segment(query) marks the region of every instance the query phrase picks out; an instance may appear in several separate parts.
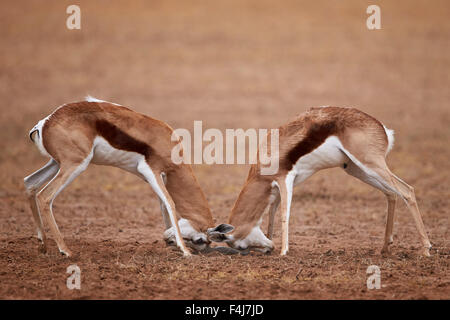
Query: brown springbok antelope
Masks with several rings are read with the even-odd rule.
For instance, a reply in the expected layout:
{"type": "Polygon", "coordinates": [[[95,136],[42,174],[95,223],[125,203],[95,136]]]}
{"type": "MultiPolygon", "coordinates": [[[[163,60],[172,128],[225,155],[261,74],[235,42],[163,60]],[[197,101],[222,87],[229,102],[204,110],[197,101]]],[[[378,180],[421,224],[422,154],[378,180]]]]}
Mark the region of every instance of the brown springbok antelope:
{"type": "Polygon", "coordinates": [[[60,233],[52,212],[52,203],[60,192],[92,163],[118,167],[134,174],[148,182],[159,198],[165,226],[164,238],[168,244],[178,246],[186,257],[191,254],[184,241],[192,248],[199,251],[209,248],[210,241],[207,236],[207,230],[214,230],[215,235],[231,231],[232,227],[224,224],[213,229],[213,219],[207,202],[190,165],[186,164],[175,165],[171,160],[171,150],[179,142],[171,140],[173,131],[166,123],[135,112],[125,107],[93,98],[88,96],[86,101],[63,105],[37,124],[30,132],[30,137],[42,154],[52,158],[45,166],[24,179],[26,189],[37,228],[38,237],[42,243],[42,249],[46,250],[46,238],[42,221],[46,221],[61,253],[67,256],[72,255],[60,233]],[[180,218],[177,224],[177,213],[180,218]]]}
{"type": "Polygon", "coordinates": [[[209,237],[214,241],[225,241],[231,247],[247,251],[251,249],[268,252],[273,250],[273,224],[275,212],[281,202],[282,226],[282,240],[281,255],[288,253],[288,227],[292,195],[294,186],[302,182],[319,170],[335,167],[341,167],[347,173],[380,190],[386,195],[388,204],[385,237],[382,253],[388,253],[393,240],[394,211],[397,196],[404,200],[414,219],[422,244],[421,253],[428,256],[431,245],[426,233],[417,204],[413,188],[392,173],[386,163],[386,157],[393,146],[394,140],[393,131],[388,129],[376,119],[354,108],[320,107],[312,108],[299,116],[293,121],[279,128],[279,172],[273,175],[261,175],[258,150],[258,162],[250,168],[247,179],[231,211],[228,223],[235,227],[234,231],[227,235],[218,233],[209,237]],[[259,229],[265,212],[269,212],[268,237],[259,229]]]}

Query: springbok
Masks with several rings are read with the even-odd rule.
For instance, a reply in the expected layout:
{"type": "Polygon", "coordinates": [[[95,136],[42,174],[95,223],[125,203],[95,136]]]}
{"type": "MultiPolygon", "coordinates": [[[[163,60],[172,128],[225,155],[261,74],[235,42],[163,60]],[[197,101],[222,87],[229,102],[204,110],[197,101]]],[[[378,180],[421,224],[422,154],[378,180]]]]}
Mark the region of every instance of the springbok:
{"type": "Polygon", "coordinates": [[[274,215],[280,203],[282,218],[282,238],[281,255],[286,255],[288,251],[288,227],[292,195],[294,186],[302,182],[319,170],[335,167],[341,167],[347,173],[380,190],[386,195],[388,204],[383,254],[388,253],[393,240],[394,211],[397,196],[404,200],[414,219],[422,244],[421,253],[428,257],[431,245],[426,233],[417,204],[413,188],[392,173],[386,163],[386,157],[394,144],[394,133],[373,117],[354,108],[324,107],[315,107],[300,115],[293,121],[279,128],[279,171],[273,175],[261,175],[259,157],[257,163],[251,166],[247,179],[231,211],[228,223],[236,227],[231,234],[212,234],[212,241],[224,241],[231,247],[242,250],[252,249],[267,252],[272,251],[274,247],[272,240],[274,215]],[[265,212],[269,213],[268,237],[259,229],[265,212]]]}
{"type": "Polygon", "coordinates": [[[59,193],[91,164],[115,166],[132,173],[147,181],[159,198],[165,227],[164,238],[169,245],[177,245],[187,257],[190,253],[185,244],[185,240],[191,248],[201,251],[209,247],[210,241],[207,236],[207,230],[214,230],[215,235],[233,230],[231,226],[223,225],[213,228],[213,219],[207,202],[190,165],[186,164],[175,165],[171,160],[171,150],[180,141],[172,141],[173,130],[165,123],[134,111],[122,106],[93,98],[88,96],[85,101],[66,104],[56,109],[52,114],[40,121],[29,133],[30,137],[42,154],[51,158],[47,165],[23,179],[38,233],[44,252],[47,247],[43,223],[45,219],[61,253],[67,256],[72,255],[60,233],[52,212],[52,203],[59,193]],[[180,218],[177,224],[177,213],[180,218]]]}

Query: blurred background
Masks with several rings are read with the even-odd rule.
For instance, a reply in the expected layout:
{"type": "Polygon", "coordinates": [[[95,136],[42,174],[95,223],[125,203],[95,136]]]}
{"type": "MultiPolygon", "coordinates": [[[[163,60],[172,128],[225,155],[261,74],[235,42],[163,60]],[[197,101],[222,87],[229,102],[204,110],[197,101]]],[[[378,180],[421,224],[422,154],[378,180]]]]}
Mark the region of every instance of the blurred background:
{"type": "MultiPolygon", "coordinates": [[[[317,0],[313,1],[136,1],[92,1],[30,0],[25,1],[2,1],[0,5],[0,211],[1,239],[6,247],[8,241],[26,238],[35,233],[22,183],[23,177],[40,168],[46,161],[27,137],[31,127],[61,104],[82,100],[87,95],[121,104],[166,122],[174,128],[186,128],[192,131],[194,120],[203,120],[203,128],[275,128],[312,106],[331,105],[356,107],[374,116],[396,132],[396,144],[388,159],[391,169],[416,188],[416,192],[432,242],[443,248],[448,248],[449,165],[450,79],[450,2],[446,0],[358,1],[317,0]],[[66,7],[75,3],[81,7],[81,30],[66,29],[66,7]],[[368,30],[366,7],[375,3],[381,7],[381,30],[368,30]]],[[[163,228],[157,199],[143,181],[117,169],[92,166],[61,194],[55,204],[55,216],[70,246],[81,240],[109,239],[150,242],[161,238],[163,228]]],[[[378,249],[382,244],[385,214],[385,196],[337,170],[320,172],[295,191],[291,227],[294,253],[321,237],[318,227],[338,235],[343,246],[366,244],[378,249]]],[[[217,222],[224,222],[247,175],[248,165],[197,165],[194,169],[208,199],[217,222]]],[[[418,239],[412,219],[401,204],[397,222],[400,243],[418,245],[418,239]]],[[[13,284],[17,279],[8,275],[3,278],[13,284]]],[[[32,242],[26,250],[34,252],[36,243],[32,242]]]]}

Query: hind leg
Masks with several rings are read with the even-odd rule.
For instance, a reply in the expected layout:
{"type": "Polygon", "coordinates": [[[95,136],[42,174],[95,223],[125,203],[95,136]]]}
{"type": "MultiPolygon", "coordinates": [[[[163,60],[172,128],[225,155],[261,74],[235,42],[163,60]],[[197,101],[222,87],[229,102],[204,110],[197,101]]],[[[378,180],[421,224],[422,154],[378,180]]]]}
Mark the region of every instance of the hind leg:
{"type": "MultiPolygon", "coordinates": [[[[404,200],[409,210],[412,215],[418,232],[422,243],[422,247],[420,253],[425,256],[430,256],[429,249],[431,248],[431,244],[426,233],[421,214],[419,210],[415,196],[414,189],[399,178],[394,175],[387,167],[387,165],[374,168],[374,169],[389,186],[390,188],[394,189],[399,196],[404,200]]],[[[389,204],[388,206],[388,215],[387,232],[389,232],[389,220],[389,204]]],[[[386,238],[388,238],[390,234],[386,234],[386,238]]],[[[393,207],[392,209],[392,220],[393,218],[393,207]]]]}
{"type": "Polygon", "coordinates": [[[394,218],[396,202],[397,197],[396,194],[388,194],[390,193],[386,194],[386,195],[388,203],[387,215],[386,224],[385,236],[383,248],[381,252],[384,256],[390,253],[390,246],[393,242],[393,232],[394,218]]]}
{"type": "Polygon", "coordinates": [[[348,174],[353,176],[379,190],[383,192],[386,196],[388,205],[384,243],[381,253],[384,255],[389,253],[390,249],[389,248],[393,241],[393,233],[394,217],[396,201],[396,194],[398,193],[393,186],[393,183],[386,165],[375,165],[372,164],[370,168],[368,166],[364,165],[358,161],[349,160],[344,170],[348,174]]]}
{"type": "Polygon", "coordinates": [[[55,220],[52,209],[52,205],[54,200],[61,191],[68,185],[82,172],[86,169],[92,157],[92,155],[85,160],[76,162],[65,162],[60,164],[60,169],[56,176],[37,194],[37,201],[42,209],[42,215],[48,224],[53,237],[56,242],[60,252],[64,255],[71,256],[71,253],[64,241],[55,220]]]}
{"type": "Polygon", "coordinates": [[[56,175],[59,169],[58,163],[52,158],[45,166],[23,179],[28,199],[32,212],[32,213],[37,230],[37,238],[41,241],[42,245],[42,249],[45,253],[46,249],[46,238],[42,219],[36,197],[37,192],[41,189],[42,186],[56,175]]]}
{"type": "Polygon", "coordinates": [[[421,214],[419,210],[415,195],[414,189],[392,173],[390,173],[393,182],[396,188],[400,193],[408,208],[412,215],[416,225],[422,244],[422,249],[419,251],[425,256],[430,256],[429,249],[431,248],[431,244],[427,235],[425,229],[421,214]]]}
{"type": "Polygon", "coordinates": [[[385,240],[382,253],[389,252],[389,246],[392,242],[392,237],[395,205],[396,201],[394,196],[399,195],[405,201],[415,221],[421,240],[423,247],[421,253],[426,256],[429,256],[429,249],[431,245],[425,231],[422,219],[416,201],[413,188],[391,173],[386,164],[384,158],[377,159],[366,166],[353,157],[350,162],[346,171],[347,173],[380,190],[387,195],[388,203],[388,209],[385,240]]]}
{"type": "MultiPolygon", "coordinates": [[[[395,189],[397,194],[403,199],[412,215],[418,232],[421,240],[422,246],[420,253],[425,256],[430,256],[429,249],[431,248],[431,244],[426,233],[421,214],[419,210],[415,196],[414,189],[399,178],[394,175],[386,166],[385,168],[375,169],[385,181],[389,181],[390,186],[395,189]]],[[[388,220],[387,231],[389,231],[389,215],[388,220]]]]}

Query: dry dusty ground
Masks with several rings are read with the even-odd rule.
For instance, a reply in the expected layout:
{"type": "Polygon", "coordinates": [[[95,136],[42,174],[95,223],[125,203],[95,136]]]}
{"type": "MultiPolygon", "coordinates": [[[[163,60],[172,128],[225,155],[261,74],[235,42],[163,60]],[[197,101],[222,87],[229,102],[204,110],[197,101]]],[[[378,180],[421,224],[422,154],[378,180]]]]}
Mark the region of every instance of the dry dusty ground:
{"type": "MultiPolygon", "coordinates": [[[[67,1],[2,1],[0,5],[0,93],[1,97],[0,146],[0,299],[104,298],[123,299],[324,299],[448,299],[450,295],[449,248],[449,178],[450,26],[448,1],[376,1],[382,8],[382,30],[370,31],[365,27],[367,1],[283,1],[283,5],[261,1],[195,1],[182,3],[162,1],[81,1],[82,28],[79,32],[65,29],[67,1]],[[166,247],[162,240],[163,227],[157,199],[147,185],[135,177],[114,168],[92,166],[59,196],[54,206],[55,216],[69,246],[76,255],[69,259],[59,256],[54,241],[47,256],[39,253],[31,215],[24,193],[22,178],[47,162],[28,139],[28,130],[60,104],[82,99],[86,94],[128,105],[138,111],[166,121],[174,128],[192,128],[194,120],[204,120],[204,128],[277,127],[310,106],[321,105],[355,106],[377,117],[396,132],[396,144],[388,159],[391,169],[415,188],[426,227],[434,247],[431,258],[422,258],[415,253],[420,243],[412,218],[402,203],[397,206],[393,255],[385,258],[380,255],[385,225],[386,201],[383,195],[337,169],[321,172],[295,190],[291,219],[291,251],[285,258],[255,254],[248,256],[197,256],[184,260],[178,252],[166,247]],[[82,289],[71,291],[66,288],[66,267],[76,263],[82,270],[82,289]],[[366,268],[374,264],[381,268],[381,290],[366,289],[366,268]]],[[[194,169],[210,203],[216,222],[224,222],[246,176],[248,166],[197,165],[194,169]]],[[[278,251],[280,233],[277,219],[275,241],[278,251]]]]}

